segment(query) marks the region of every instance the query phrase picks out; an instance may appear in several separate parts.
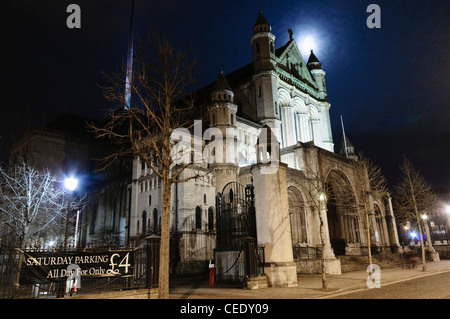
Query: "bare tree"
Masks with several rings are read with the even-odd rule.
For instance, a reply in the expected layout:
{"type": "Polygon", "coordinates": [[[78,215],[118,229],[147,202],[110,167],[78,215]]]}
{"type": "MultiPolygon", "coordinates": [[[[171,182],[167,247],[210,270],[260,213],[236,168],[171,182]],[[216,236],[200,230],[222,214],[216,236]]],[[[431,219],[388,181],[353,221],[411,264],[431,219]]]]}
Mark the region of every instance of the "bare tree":
{"type": "Polygon", "coordinates": [[[160,36],[154,32],[149,31],[147,37],[139,40],[135,50],[134,65],[130,82],[126,82],[130,77],[124,63],[122,72],[106,75],[109,85],[104,87],[104,94],[107,100],[119,108],[108,113],[107,122],[103,127],[90,126],[98,138],[107,138],[116,143],[119,148],[105,159],[106,165],[126,157],[137,157],[149,167],[162,180],[162,206],[159,287],[159,298],[169,298],[169,264],[171,189],[173,184],[204,176],[205,174],[199,171],[194,174],[181,174],[192,164],[190,160],[179,163],[176,159],[184,156],[176,153],[184,149],[175,149],[172,134],[178,128],[190,129],[193,124],[194,99],[186,95],[194,81],[195,62],[191,61],[188,53],[175,49],[168,39],[160,36]],[[125,97],[125,88],[126,84],[132,96],[130,104],[125,97]]]}
{"type": "MultiPolygon", "coordinates": [[[[3,224],[7,226],[9,230],[18,240],[17,248],[24,248],[25,245],[32,245],[41,242],[43,237],[48,237],[50,233],[56,238],[61,236],[61,230],[64,229],[67,210],[68,190],[64,188],[62,180],[47,169],[37,169],[27,164],[23,159],[19,159],[18,163],[10,165],[8,170],[0,167],[0,218],[3,224]]],[[[84,196],[77,196],[72,199],[72,207],[77,207],[81,210],[84,200],[84,196]]]]}
{"type": "Polygon", "coordinates": [[[356,184],[357,191],[359,192],[360,206],[364,214],[365,228],[367,234],[368,252],[368,261],[369,265],[373,264],[372,260],[370,228],[372,223],[371,220],[371,216],[374,210],[373,203],[370,198],[377,199],[381,199],[388,195],[387,181],[381,171],[380,167],[372,162],[362,153],[360,153],[357,159],[354,160],[353,165],[355,171],[357,175],[356,184]]]}
{"type": "MultiPolygon", "coordinates": [[[[0,220],[3,226],[7,227],[9,241],[14,240],[11,246],[22,251],[27,246],[33,245],[41,246],[43,240],[47,240],[52,237],[61,241],[63,229],[67,232],[68,210],[68,192],[63,185],[63,181],[52,174],[49,169],[38,169],[26,163],[23,159],[19,159],[18,163],[10,165],[8,171],[0,167],[0,220]]],[[[19,288],[20,272],[23,260],[22,253],[18,261],[14,287],[19,288]]],[[[73,206],[82,209],[84,197],[77,196],[71,200],[73,206]]]]}
{"type": "Polygon", "coordinates": [[[426,272],[426,264],[425,253],[421,220],[421,216],[432,210],[436,200],[436,196],[432,191],[431,187],[420,172],[405,156],[404,159],[400,167],[401,175],[399,183],[395,185],[393,198],[395,207],[396,218],[402,221],[415,220],[419,231],[421,245],[422,259],[422,270],[426,272]]]}
{"type": "Polygon", "coordinates": [[[310,164],[306,164],[304,171],[305,176],[304,180],[299,185],[306,194],[306,200],[310,208],[319,218],[320,228],[319,228],[321,244],[321,266],[322,288],[324,290],[328,288],[328,284],[325,265],[326,254],[325,253],[326,247],[324,211],[326,211],[327,201],[332,199],[332,195],[326,182],[326,177],[322,176],[322,175],[318,168],[313,168],[310,164]]]}

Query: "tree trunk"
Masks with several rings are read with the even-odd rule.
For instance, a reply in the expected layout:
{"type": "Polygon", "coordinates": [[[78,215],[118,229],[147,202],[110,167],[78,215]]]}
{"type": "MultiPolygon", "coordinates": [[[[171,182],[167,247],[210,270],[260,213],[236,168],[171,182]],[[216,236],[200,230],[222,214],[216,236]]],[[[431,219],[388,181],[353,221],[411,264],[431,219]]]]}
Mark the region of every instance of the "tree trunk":
{"type": "MultiPolygon", "coordinates": [[[[24,227],[24,231],[25,235],[19,240],[19,245],[17,246],[21,249],[18,253],[19,256],[17,265],[16,274],[14,282],[14,286],[13,297],[14,299],[18,295],[20,283],[21,270],[24,258],[24,254],[23,253],[26,243],[25,239],[28,240],[27,234],[28,234],[29,227],[28,225],[24,227]]],[[[16,251],[13,252],[16,253],[16,251]]]]}
{"type": "Polygon", "coordinates": [[[422,261],[422,271],[426,271],[426,264],[425,251],[423,237],[423,233],[419,217],[417,215],[417,221],[419,229],[419,233],[421,245],[422,261]]]}
{"type": "Polygon", "coordinates": [[[367,234],[368,252],[368,259],[369,265],[372,265],[372,261],[371,244],[370,226],[370,224],[369,215],[367,211],[365,212],[366,218],[366,226],[367,234]]]}
{"type": "Polygon", "coordinates": [[[171,192],[171,184],[169,180],[169,172],[165,173],[163,179],[162,209],[161,232],[160,255],[159,278],[159,286],[158,291],[159,295],[159,299],[169,299],[169,271],[170,249],[170,234],[171,192]]]}
{"type": "MultiPolygon", "coordinates": [[[[414,193],[412,193],[413,204],[416,216],[418,226],[419,230],[419,234],[421,243],[422,259],[422,271],[426,271],[425,248],[424,250],[423,234],[422,229],[420,221],[419,212],[417,206],[416,199],[414,193]]],[[[413,190],[412,184],[410,181],[411,189],[413,190]]]]}

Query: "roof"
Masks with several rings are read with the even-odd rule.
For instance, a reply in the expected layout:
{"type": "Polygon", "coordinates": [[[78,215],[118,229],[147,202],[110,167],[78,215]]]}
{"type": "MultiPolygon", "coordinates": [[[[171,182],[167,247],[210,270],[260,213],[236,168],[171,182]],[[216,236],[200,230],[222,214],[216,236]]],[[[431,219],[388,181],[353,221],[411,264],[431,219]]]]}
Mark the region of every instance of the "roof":
{"type": "Polygon", "coordinates": [[[276,57],[280,57],[283,53],[293,40],[289,40],[286,44],[279,48],[275,50],[275,53],[276,57]]]}
{"type": "Polygon", "coordinates": [[[320,62],[313,52],[313,50],[311,50],[311,53],[307,63],[308,69],[312,70],[313,69],[321,69],[321,67],[322,67],[320,62]]]}
{"type": "Polygon", "coordinates": [[[344,135],[343,135],[340,142],[338,153],[341,155],[346,155],[346,151],[345,148],[347,148],[348,155],[355,155],[354,148],[353,144],[350,141],[346,135],[345,138],[345,144],[344,141],[344,135]]]}
{"type": "Polygon", "coordinates": [[[214,83],[212,89],[212,91],[221,91],[225,90],[232,91],[224,75],[223,76],[223,71],[221,70],[217,79],[214,83]]]}
{"type": "Polygon", "coordinates": [[[309,58],[307,64],[314,63],[320,63],[320,62],[316,56],[315,55],[312,49],[311,52],[311,53],[309,58]]]}
{"type": "Polygon", "coordinates": [[[263,25],[270,26],[270,25],[263,15],[262,13],[262,9],[261,11],[260,9],[258,17],[255,23],[254,27],[261,25],[263,25]]]}

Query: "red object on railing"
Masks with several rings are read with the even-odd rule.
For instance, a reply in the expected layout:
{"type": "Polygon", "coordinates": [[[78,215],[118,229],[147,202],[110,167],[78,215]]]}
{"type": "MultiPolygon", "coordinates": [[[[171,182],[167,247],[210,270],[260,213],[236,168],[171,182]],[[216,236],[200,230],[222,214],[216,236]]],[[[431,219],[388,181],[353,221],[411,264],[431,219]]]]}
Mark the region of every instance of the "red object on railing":
{"type": "Polygon", "coordinates": [[[214,264],[210,263],[212,262],[210,260],[209,267],[209,284],[210,286],[214,286],[215,269],[214,264]]]}

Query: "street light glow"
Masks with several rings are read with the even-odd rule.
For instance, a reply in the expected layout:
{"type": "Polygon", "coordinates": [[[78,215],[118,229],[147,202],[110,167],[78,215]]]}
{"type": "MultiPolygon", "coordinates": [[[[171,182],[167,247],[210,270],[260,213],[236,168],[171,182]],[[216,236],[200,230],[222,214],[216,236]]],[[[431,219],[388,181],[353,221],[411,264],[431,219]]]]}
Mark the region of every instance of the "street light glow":
{"type": "Polygon", "coordinates": [[[322,202],[324,202],[326,199],[326,197],[324,193],[321,193],[319,196],[319,200],[322,202]]]}
{"type": "Polygon", "coordinates": [[[66,178],[64,182],[66,188],[71,191],[75,190],[78,184],[78,180],[72,177],[68,177],[70,178],[66,178]]]}

